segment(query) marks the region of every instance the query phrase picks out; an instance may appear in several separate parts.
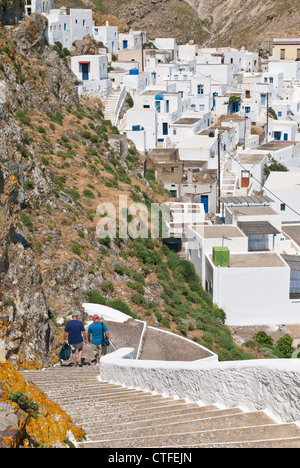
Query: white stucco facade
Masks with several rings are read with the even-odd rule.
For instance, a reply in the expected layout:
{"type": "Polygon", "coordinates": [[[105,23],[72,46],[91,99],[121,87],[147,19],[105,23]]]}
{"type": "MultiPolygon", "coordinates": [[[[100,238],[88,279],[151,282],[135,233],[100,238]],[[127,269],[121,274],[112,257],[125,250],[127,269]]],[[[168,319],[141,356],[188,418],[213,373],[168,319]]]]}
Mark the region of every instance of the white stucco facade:
{"type": "Polygon", "coordinates": [[[183,398],[203,406],[213,404],[221,408],[226,408],[238,407],[246,411],[265,411],[278,422],[289,422],[300,421],[300,409],[299,398],[300,378],[299,361],[294,359],[237,361],[231,362],[218,362],[217,358],[213,359],[188,362],[142,361],[134,359],[134,348],[123,348],[113,353],[109,354],[101,358],[100,373],[99,380],[157,393],[178,398],[183,398]]]}
{"type": "Polygon", "coordinates": [[[84,36],[88,34],[92,35],[93,31],[94,23],[92,16],[92,9],[70,9],[63,7],[60,9],[53,9],[48,13],[44,13],[48,21],[48,26],[46,32],[46,37],[49,43],[53,45],[56,42],[60,42],[64,48],[70,48],[75,40],[81,40],[84,36]]]}

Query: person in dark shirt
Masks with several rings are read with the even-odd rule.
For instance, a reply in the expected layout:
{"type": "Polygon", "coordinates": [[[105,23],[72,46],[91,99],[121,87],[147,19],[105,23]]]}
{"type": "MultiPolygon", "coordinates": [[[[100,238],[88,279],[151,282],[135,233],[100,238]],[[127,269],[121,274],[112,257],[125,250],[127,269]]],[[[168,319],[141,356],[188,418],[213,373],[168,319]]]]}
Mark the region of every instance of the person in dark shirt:
{"type": "Polygon", "coordinates": [[[82,368],[82,361],[83,347],[86,342],[86,334],[85,329],[83,323],[79,319],[79,315],[76,311],[72,315],[72,319],[66,325],[64,332],[64,342],[68,341],[71,348],[72,355],[74,366],[77,366],[76,359],[76,351],[78,351],[78,366],[82,368]]]}

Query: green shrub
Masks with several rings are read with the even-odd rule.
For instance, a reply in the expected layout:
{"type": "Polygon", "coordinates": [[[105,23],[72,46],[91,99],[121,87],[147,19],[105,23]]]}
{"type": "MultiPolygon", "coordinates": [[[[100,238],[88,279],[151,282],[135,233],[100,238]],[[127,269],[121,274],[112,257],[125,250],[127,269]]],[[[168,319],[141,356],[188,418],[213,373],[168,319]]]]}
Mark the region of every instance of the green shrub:
{"type": "Polygon", "coordinates": [[[101,284],[101,288],[104,292],[109,293],[107,292],[112,292],[114,290],[114,286],[112,282],[110,281],[105,281],[101,284]]]}
{"type": "Polygon", "coordinates": [[[72,252],[79,256],[81,256],[81,245],[77,243],[73,243],[75,244],[72,244],[71,249],[72,252]]]}
{"type": "Polygon", "coordinates": [[[120,299],[116,299],[112,301],[111,301],[107,304],[108,306],[120,311],[136,319],[137,317],[137,315],[131,310],[129,306],[120,299]]]}
{"type": "Polygon", "coordinates": [[[273,346],[274,341],[271,336],[268,336],[265,332],[261,331],[259,332],[253,336],[253,339],[256,344],[261,346],[268,345],[273,346]]]}
{"type": "Polygon", "coordinates": [[[94,193],[90,190],[89,189],[85,189],[83,192],[83,195],[87,198],[92,199],[96,198],[95,197],[94,193]]]}
{"type": "Polygon", "coordinates": [[[139,305],[146,305],[146,301],[144,297],[140,294],[138,293],[134,293],[131,297],[131,301],[136,304],[139,305]]]}
{"type": "Polygon", "coordinates": [[[9,399],[14,402],[17,403],[21,410],[28,414],[30,416],[36,419],[37,418],[39,417],[39,413],[40,405],[37,403],[31,398],[30,398],[21,391],[20,390],[18,391],[9,393],[9,399]]]}
{"type": "Polygon", "coordinates": [[[31,120],[29,116],[27,116],[26,111],[20,110],[16,113],[16,117],[22,124],[29,125],[31,121],[31,120]]]}
{"type": "Polygon", "coordinates": [[[106,298],[103,296],[101,294],[98,290],[94,289],[88,292],[88,299],[89,303],[99,304],[102,305],[106,305],[106,298]]]}
{"type": "Polygon", "coordinates": [[[23,183],[23,188],[26,190],[30,189],[29,190],[34,188],[34,182],[31,180],[27,180],[23,183]]]}
{"type": "Polygon", "coordinates": [[[291,358],[294,351],[295,350],[292,345],[293,341],[292,337],[288,334],[285,334],[285,335],[277,340],[276,346],[275,348],[282,354],[284,358],[291,358]]]}

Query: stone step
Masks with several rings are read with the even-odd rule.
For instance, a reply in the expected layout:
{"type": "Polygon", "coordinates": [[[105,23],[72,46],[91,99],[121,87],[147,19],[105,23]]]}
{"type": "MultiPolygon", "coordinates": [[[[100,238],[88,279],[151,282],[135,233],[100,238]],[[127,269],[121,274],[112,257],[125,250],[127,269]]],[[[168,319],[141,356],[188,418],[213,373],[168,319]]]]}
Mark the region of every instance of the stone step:
{"type": "MultiPolygon", "coordinates": [[[[212,407],[203,407],[187,408],[182,404],[182,408],[177,410],[173,410],[170,414],[161,412],[153,413],[141,420],[140,413],[138,413],[135,416],[131,415],[130,417],[122,418],[122,413],[118,415],[114,420],[114,426],[116,431],[122,429],[130,429],[138,424],[139,427],[148,427],[160,424],[174,423],[177,422],[199,417],[206,418],[242,413],[242,410],[237,408],[220,410],[216,408],[214,409],[207,409],[212,407]]],[[[101,415],[101,418],[90,421],[85,421],[84,426],[89,428],[90,433],[95,432],[95,430],[103,420],[101,415]]],[[[103,428],[103,433],[109,432],[111,428],[103,428]]],[[[109,421],[112,416],[109,416],[109,421]]]]}
{"type": "Polygon", "coordinates": [[[124,438],[147,437],[159,434],[167,434],[170,436],[173,434],[193,432],[217,430],[221,429],[257,426],[262,426],[268,424],[276,424],[262,412],[255,412],[253,413],[235,414],[222,416],[208,417],[199,416],[198,419],[194,416],[187,417],[183,420],[170,423],[171,422],[160,422],[153,425],[141,425],[137,423],[135,428],[132,423],[130,427],[116,428],[115,426],[111,428],[111,432],[103,432],[100,424],[97,432],[89,434],[89,440],[95,440],[114,438],[122,439],[124,438]]]}
{"type": "Polygon", "coordinates": [[[291,423],[279,425],[275,423],[271,425],[218,429],[209,430],[191,431],[186,432],[180,431],[176,433],[168,434],[157,431],[156,433],[148,436],[132,436],[124,438],[119,438],[111,434],[111,437],[102,437],[98,440],[86,440],[78,445],[82,448],[132,448],[155,447],[182,447],[187,446],[191,448],[202,445],[221,444],[225,445],[235,443],[240,444],[246,442],[263,444],[263,440],[299,438],[299,429],[296,424],[291,423]]]}
{"type": "Polygon", "coordinates": [[[112,411],[108,413],[104,407],[99,408],[103,410],[98,412],[93,411],[91,415],[86,411],[81,415],[74,415],[73,419],[77,424],[84,425],[91,425],[100,421],[113,420],[120,423],[124,423],[124,419],[128,423],[142,421],[149,419],[149,414],[157,420],[170,416],[183,414],[187,411],[195,411],[200,407],[196,404],[182,403],[175,403],[170,401],[150,406],[137,407],[121,405],[120,408],[114,407],[112,411]]]}

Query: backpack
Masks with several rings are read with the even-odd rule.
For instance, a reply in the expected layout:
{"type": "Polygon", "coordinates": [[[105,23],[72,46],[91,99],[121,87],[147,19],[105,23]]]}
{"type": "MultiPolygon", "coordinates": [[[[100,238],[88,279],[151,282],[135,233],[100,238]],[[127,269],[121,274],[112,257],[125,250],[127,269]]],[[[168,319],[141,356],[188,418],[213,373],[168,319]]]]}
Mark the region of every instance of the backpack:
{"type": "Polygon", "coordinates": [[[66,343],[63,343],[62,347],[59,353],[59,357],[60,361],[67,360],[70,358],[71,354],[71,349],[69,344],[65,342],[66,343]]]}

